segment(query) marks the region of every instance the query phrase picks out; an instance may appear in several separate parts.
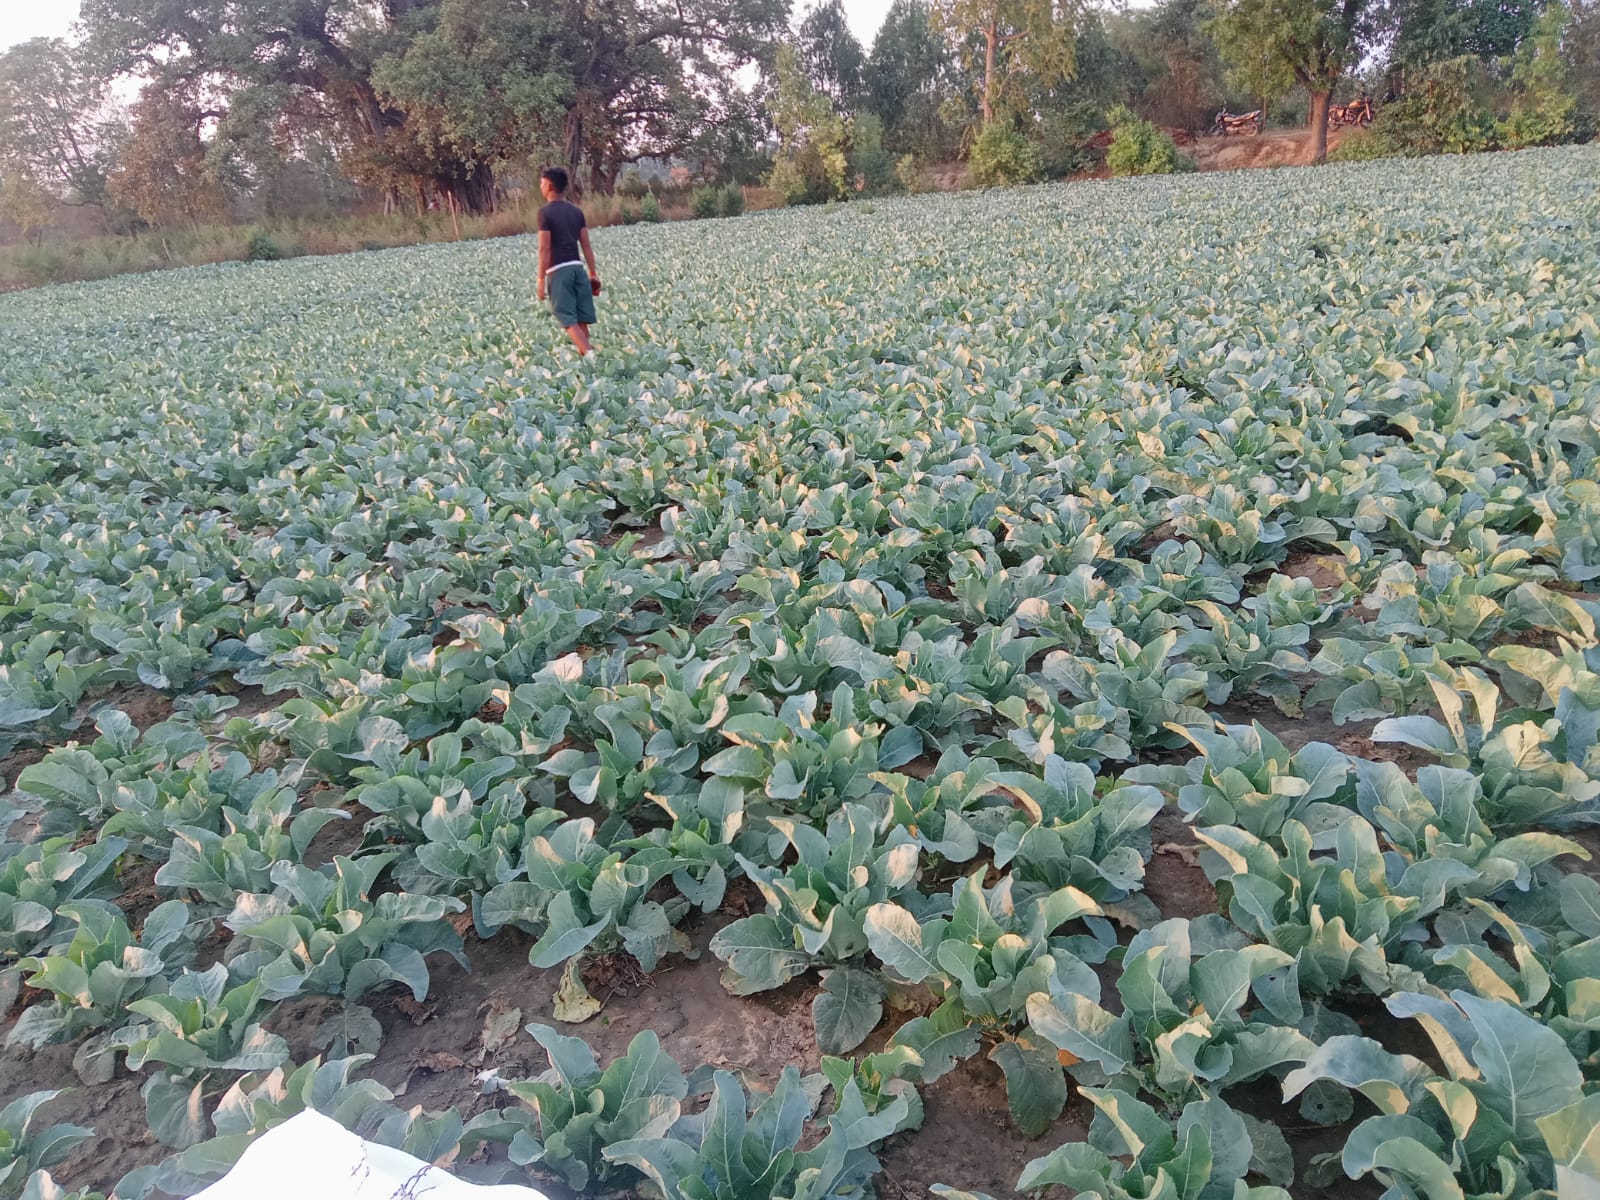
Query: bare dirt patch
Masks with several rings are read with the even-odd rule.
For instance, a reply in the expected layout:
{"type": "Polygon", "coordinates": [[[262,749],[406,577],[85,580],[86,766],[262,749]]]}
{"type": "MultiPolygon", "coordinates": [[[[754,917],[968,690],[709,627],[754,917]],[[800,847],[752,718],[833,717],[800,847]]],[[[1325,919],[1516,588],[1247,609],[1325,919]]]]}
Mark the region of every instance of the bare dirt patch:
{"type": "MultiPolygon", "coordinates": [[[[1307,129],[1266,131],[1257,136],[1199,137],[1187,150],[1202,171],[1303,166],[1311,165],[1313,158],[1311,131],[1307,129]]],[[[1327,144],[1330,154],[1339,142],[1343,131],[1329,131],[1327,144]]]]}
{"type": "Polygon", "coordinates": [[[1146,868],[1145,893],[1156,905],[1164,918],[1193,918],[1219,911],[1216,891],[1199,865],[1200,844],[1179,810],[1169,805],[1157,814],[1151,826],[1153,854],[1146,868]]]}
{"type": "Polygon", "coordinates": [[[75,736],[80,740],[93,739],[93,713],[99,710],[111,708],[122,711],[141,732],[171,717],[175,710],[172,698],[162,692],[143,684],[129,684],[83,701],[77,714],[84,719],[84,724],[75,736]]]}
{"type": "Polygon", "coordinates": [[[1085,1102],[1074,1093],[1065,1115],[1038,1139],[1025,1139],[1010,1122],[1003,1076],[998,1068],[979,1055],[933,1085],[920,1089],[926,1110],[922,1129],[893,1139],[879,1154],[886,1172],[880,1183],[882,1200],[923,1199],[935,1183],[988,1193],[997,1200],[1008,1200],[1019,1195],[1012,1189],[1023,1165],[1068,1141],[1083,1141],[1087,1135],[1085,1102]]]}
{"type": "Polygon", "coordinates": [[[1259,722],[1293,752],[1311,742],[1328,743],[1349,756],[1394,763],[1413,779],[1417,770],[1435,761],[1431,756],[1406,744],[1373,741],[1371,735],[1379,721],[1348,721],[1341,725],[1333,722],[1330,707],[1320,706],[1308,709],[1299,717],[1286,717],[1268,699],[1252,696],[1234,697],[1214,710],[1214,715],[1227,725],[1246,725],[1259,722]]]}
{"type": "Polygon", "coordinates": [[[1337,556],[1320,553],[1297,553],[1289,556],[1276,571],[1290,578],[1306,578],[1320,591],[1335,591],[1346,581],[1342,563],[1337,556]]]}
{"type": "Polygon", "coordinates": [[[360,847],[365,835],[365,822],[372,817],[371,811],[354,802],[324,804],[318,801],[316,807],[335,807],[349,814],[349,820],[332,820],[318,831],[307,846],[304,861],[307,866],[317,867],[327,865],[339,856],[352,856],[360,847]]]}
{"type": "Polygon", "coordinates": [[[42,760],[48,752],[48,747],[39,746],[20,749],[0,760],[0,794],[10,791],[15,785],[22,771],[42,760]]]}
{"type": "Polygon", "coordinates": [[[35,1128],[44,1128],[59,1121],[94,1128],[97,1135],[51,1172],[58,1183],[70,1188],[90,1187],[105,1191],[129,1170],[158,1161],[168,1153],[148,1131],[143,1101],[139,1091],[144,1079],[122,1071],[110,1082],[91,1088],[81,1085],[71,1065],[76,1045],[59,1045],[34,1051],[18,1046],[7,1046],[0,1055],[0,1107],[23,1095],[40,1090],[68,1089],[40,1109],[35,1128]]]}
{"type": "Polygon", "coordinates": [[[115,903],[124,912],[130,928],[138,929],[152,910],[166,898],[158,892],[155,883],[155,876],[160,868],[160,863],[128,854],[120,861],[119,876],[124,890],[115,903]]]}
{"type": "Polygon", "coordinates": [[[896,768],[898,772],[920,781],[925,781],[931,777],[937,768],[937,760],[935,756],[925,754],[896,768]]]}
{"type": "Polygon", "coordinates": [[[76,711],[77,726],[69,735],[51,739],[39,745],[21,748],[0,759],[0,795],[14,787],[22,771],[39,762],[56,746],[93,740],[95,736],[93,714],[99,709],[114,708],[123,711],[141,732],[169,718],[174,712],[173,700],[163,693],[142,684],[130,684],[83,700],[76,711]]]}
{"type": "Polygon", "coordinates": [[[260,687],[253,685],[234,685],[234,689],[225,692],[239,702],[225,714],[227,718],[252,718],[276,709],[289,697],[285,694],[267,695],[260,687]]]}
{"type": "Polygon", "coordinates": [[[539,1074],[547,1065],[543,1051],[521,1028],[531,1022],[545,1023],[587,1040],[603,1063],[622,1053],[636,1034],[653,1029],[667,1051],[688,1069],[703,1063],[740,1073],[751,1083],[770,1087],[785,1064],[793,1064],[810,1073],[820,1064],[809,1007],[818,985],[808,977],[776,991],[738,999],[720,985],[721,963],[705,950],[717,925],[707,922],[691,936],[699,959],[667,958],[645,984],[619,986],[595,997],[608,1001],[598,1016],[580,1025],[563,1025],[553,1017],[553,1000],[562,972],[536,969],[528,964],[529,939],[512,930],[503,931],[488,943],[469,937],[470,974],[445,958],[434,959],[428,1003],[418,1008],[405,992],[374,1005],[386,1034],[372,1074],[411,1103],[435,1109],[453,1104],[469,1110],[482,1095],[478,1072],[492,1070],[508,1080],[539,1074]],[[483,1044],[487,1016],[519,1009],[518,1033],[490,1049],[483,1044]]]}

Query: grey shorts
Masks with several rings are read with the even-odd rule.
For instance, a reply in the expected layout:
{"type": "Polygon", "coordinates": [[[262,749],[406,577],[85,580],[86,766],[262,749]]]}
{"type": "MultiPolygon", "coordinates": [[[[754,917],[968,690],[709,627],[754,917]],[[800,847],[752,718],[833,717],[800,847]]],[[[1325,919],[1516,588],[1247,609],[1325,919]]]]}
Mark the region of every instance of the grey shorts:
{"type": "Polygon", "coordinates": [[[547,293],[551,307],[559,323],[566,329],[578,324],[589,325],[596,323],[596,315],[593,291],[588,272],[581,263],[563,265],[551,271],[546,278],[547,293]]]}

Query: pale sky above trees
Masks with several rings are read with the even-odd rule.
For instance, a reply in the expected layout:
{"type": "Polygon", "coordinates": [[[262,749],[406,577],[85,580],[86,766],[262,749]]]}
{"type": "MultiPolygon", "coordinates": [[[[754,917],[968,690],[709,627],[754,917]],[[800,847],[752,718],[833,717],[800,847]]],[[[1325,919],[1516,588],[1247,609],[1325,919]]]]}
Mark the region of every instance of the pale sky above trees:
{"type": "Polygon", "coordinates": [[[78,0],[0,0],[0,50],[35,37],[54,37],[66,35],[78,12],[78,0]]]}

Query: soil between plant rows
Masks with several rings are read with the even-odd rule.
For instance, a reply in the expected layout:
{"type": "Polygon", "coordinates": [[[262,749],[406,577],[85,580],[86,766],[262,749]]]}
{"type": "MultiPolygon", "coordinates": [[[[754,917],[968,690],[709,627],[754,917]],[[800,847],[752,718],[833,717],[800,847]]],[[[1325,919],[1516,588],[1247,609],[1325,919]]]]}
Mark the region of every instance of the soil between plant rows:
{"type": "MultiPolygon", "coordinates": [[[[520,1029],[537,1020],[587,1039],[602,1063],[623,1052],[634,1035],[649,1028],[686,1069],[704,1063],[735,1072],[755,1088],[769,1088],[786,1064],[815,1072],[819,1059],[809,1005],[819,988],[814,972],[777,991],[749,997],[731,997],[720,984],[721,963],[705,947],[730,916],[717,914],[687,928],[699,958],[670,957],[645,982],[590,987],[605,1006],[598,1016],[580,1025],[560,1025],[550,1013],[560,974],[528,965],[529,937],[508,929],[486,942],[466,933],[469,972],[443,956],[430,960],[431,990],[421,1006],[400,988],[366,998],[386,1032],[375,1061],[365,1073],[395,1092],[397,1105],[435,1110],[455,1106],[466,1116],[509,1102],[506,1094],[486,1095],[479,1075],[492,1070],[507,1079],[530,1078],[549,1066],[542,1049],[520,1029]],[[485,1046],[485,1020],[518,1009],[517,1033],[500,1045],[485,1046]]],[[[1009,1200],[1022,1165],[1055,1145],[1086,1136],[1089,1106],[1075,1094],[1063,1116],[1038,1140],[1021,1137],[1009,1120],[1003,1076],[981,1053],[922,1091],[926,1115],[922,1129],[893,1138],[882,1149],[881,1200],[926,1196],[936,1182],[1009,1200]]],[[[70,1087],[43,1110],[40,1118],[92,1126],[98,1134],[53,1173],[60,1184],[108,1190],[129,1170],[162,1160],[170,1152],[149,1134],[140,1089],[144,1078],[122,1068],[110,1083],[93,1088],[79,1086],[71,1066],[73,1044],[33,1051],[12,1047],[0,1054],[0,1105],[35,1089],[70,1087]]],[[[1166,916],[1192,916],[1216,911],[1215,892],[1193,860],[1198,844],[1179,814],[1168,808],[1152,824],[1154,846],[1145,889],[1166,916]]],[[[277,1005],[265,1023],[289,1042],[293,1062],[316,1055],[313,1032],[341,1003],[332,997],[306,997],[277,1005]]],[[[1300,1175],[1314,1155],[1342,1146],[1344,1129],[1289,1128],[1300,1175]]],[[[899,1022],[892,1011],[859,1054],[880,1047],[899,1022]]],[[[546,1178],[539,1184],[553,1200],[571,1196],[559,1183],[546,1178]]],[[[1368,1194],[1342,1179],[1340,1197],[1368,1194]]],[[[1296,1197],[1334,1194],[1296,1184],[1296,1197]]],[[[1276,1098],[1256,1096],[1265,1116],[1276,1098]]]]}
{"type": "MultiPolygon", "coordinates": [[[[608,987],[602,969],[589,986],[603,1007],[599,1015],[580,1025],[562,1025],[551,1013],[560,971],[533,969],[527,960],[531,939],[511,928],[484,942],[465,929],[467,970],[443,955],[430,959],[430,992],[421,1005],[400,987],[365,997],[385,1030],[376,1058],[364,1073],[395,1092],[397,1105],[433,1111],[455,1106],[466,1118],[512,1101],[505,1093],[486,1093],[485,1074],[513,1080],[535,1076],[549,1066],[543,1050],[521,1030],[534,1021],[584,1037],[603,1064],[623,1052],[636,1033],[649,1029],[687,1070],[704,1063],[734,1072],[753,1089],[768,1089],[787,1064],[812,1073],[820,1066],[810,1006],[820,988],[815,971],[778,990],[749,997],[732,997],[720,983],[721,964],[707,949],[713,934],[733,917],[726,911],[685,925],[698,958],[670,957],[648,978],[629,971],[608,987]],[[518,1010],[516,1033],[499,1044],[485,1045],[486,1021],[518,1010]]],[[[1023,1165],[1061,1143],[1086,1137],[1090,1106],[1074,1092],[1062,1117],[1038,1139],[1023,1138],[1010,1121],[1003,1075],[986,1057],[987,1047],[941,1080],[920,1089],[926,1113],[922,1129],[891,1138],[880,1150],[879,1200],[926,1197],[934,1183],[988,1193],[997,1200],[1022,1200],[1013,1187],[1023,1165]]],[[[110,1083],[85,1088],[71,1068],[75,1043],[36,1050],[7,1046],[0,1054],[0,1106],[37,1089],[68,1089],[41,1110],[40,1120],[92,1126],[97,1133],[52,1173],[59,1184],[108,1192],[129,1170],[158,1162],[172,1152],[150,1133],[140,1090],[145,1078],[121,1067],[110,1083]]],[[[1144,891],[1166,917],[1195,917],[1217,911],[1216,893],[1198,864],[1199,843],[1181,813],[1170,806],[1155,817],[1144,891]]],[[[1290,719],[1254,697],[1217,707],[1216,718],[1231,724],[1261,723],[1292,748],[1323,740],[1354,756],[1395,761],[1410,775],[1429,760],[1406,747],[1372,743],[1372,722],[1335,726],[1325,711],[1290,719]]],[[[292,1063],[318,1055],[314,1031],[341,1006],[337,998],[315,996],[289,1000],[272,1009],[263,1023],[288,1041],[292,1063]]],[[[1285,1131],[1296,1157],[1295,1196],[1318,1199],[1335,1193],[1302,1182],[1312,1157],[1341,1148],[1348,1127],[1286,1126],[1285,1131]]],[[[161,693],[137,684],[97,698],[84,707],[115,706],[143,730],[172,715],[172,701],[161,693]]],[[[161,899],[152,885],[157,864],[135,859],[124,870],[119,905],[138,921],[161,899]]],[[[306,856],[312,865],[355,850],[361,840],[362,810],[350,804],[355,820],[332,823],[319,833],[306,856]]],[[[1238,1107],[1282,1122],[1281,1101],[1267,1086],[1239,1091],[1238,1107]]],[[[0,761],[0,777],[9,785],[48,749],[29,747],[0,761]]],[[[236,692],[241,702],[229,715],[258,715],[282,701],[251,688],[236,692]]],[[[890,1012],[856,1055],[878,1050],[907,1015],[890,1012]]],[[[1385,1041],[1408,1032],[1379,1009],[1369,1033],[1385,1041]]],[[[545,1176],[538,1184],[553,1200],[574,1200],[560,1181],[545,1176]]],[[[1339,1180],[1339,1197],[1377,1196],[1379,1189],[1339,1180]]],[[[26,989],[10,1012],[0,1015],[1,1037],[29,1000],[26,989]]],[[[1600,831],[1586,840],[1600,861],[1600,831]]],[[[615,1200],[630,1200],[639,1193],[624,1189],[615,1200]]]]}

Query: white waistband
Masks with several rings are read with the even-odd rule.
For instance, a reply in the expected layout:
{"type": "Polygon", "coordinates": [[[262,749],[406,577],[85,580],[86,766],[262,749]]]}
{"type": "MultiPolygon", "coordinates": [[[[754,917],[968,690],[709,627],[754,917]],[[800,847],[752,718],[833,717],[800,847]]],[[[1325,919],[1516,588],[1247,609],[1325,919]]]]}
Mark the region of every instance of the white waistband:
{"type": "Polygon", "coordinates": [[[584,267],[584,263],[579,260],[570,260],[570,261],[555,265],[547,269],[545,273],[547,278],[556,271],[572,266],[584,267]]]}

